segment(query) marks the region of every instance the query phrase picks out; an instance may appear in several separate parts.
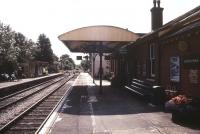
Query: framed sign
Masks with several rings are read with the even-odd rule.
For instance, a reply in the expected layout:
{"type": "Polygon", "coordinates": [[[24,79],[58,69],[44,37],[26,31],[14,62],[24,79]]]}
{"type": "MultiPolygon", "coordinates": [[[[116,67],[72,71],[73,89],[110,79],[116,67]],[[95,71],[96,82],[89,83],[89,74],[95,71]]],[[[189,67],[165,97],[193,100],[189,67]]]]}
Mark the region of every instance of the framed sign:
{"type": "Polygon", "coordinates": [[[179,51],[183,52],[187,51],[189,46],[188,45],[185,41],[179,41],[178,46],[179,51]]]}
{"type": "Polygon", "coordinates": [[[191,84],[198,84],[199,83],[198,80],[199,79],[198,70],[191,69],[190,68],[189,73],[188,77],[189,75],[189,80],[191,84]]]}
{"type": "Polygon", "coordinates": [[[191,69],[200,69],[200,55],[191,55],[189,56],[184,56],[182,62],[184,68],[191,69]]]}
{"type": "Polygon", "coordinates": [[[170,81],[175,82],[180,82],[180,57],[176,56],[177,57],[170,57],[170,81]]]}
{"type": "Polygon", "coordinates": [[[125,48],[120,48],[119,51],[120,54],[127,54],[128,52],[129,51],[125,48]]]}
{"type": "Polygon", "coordinates": [[[76,60],[82,60],[82,56],[76,56],[76,60]]]}

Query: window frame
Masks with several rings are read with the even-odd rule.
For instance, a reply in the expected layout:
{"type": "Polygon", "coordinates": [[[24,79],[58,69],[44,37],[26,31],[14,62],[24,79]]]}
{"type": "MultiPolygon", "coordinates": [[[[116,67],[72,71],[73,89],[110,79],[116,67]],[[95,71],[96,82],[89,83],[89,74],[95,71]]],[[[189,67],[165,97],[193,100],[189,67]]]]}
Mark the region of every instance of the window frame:
{"type": "Polygon", "coordinates": [[[156,59],[155,54],[155,43],[151,43],[153,44],[150,44],[149,48],[149,52],[150,56],[149,54],[150,60],[150,75],[151,77],[155,77],[155,63],[156,59]]]}

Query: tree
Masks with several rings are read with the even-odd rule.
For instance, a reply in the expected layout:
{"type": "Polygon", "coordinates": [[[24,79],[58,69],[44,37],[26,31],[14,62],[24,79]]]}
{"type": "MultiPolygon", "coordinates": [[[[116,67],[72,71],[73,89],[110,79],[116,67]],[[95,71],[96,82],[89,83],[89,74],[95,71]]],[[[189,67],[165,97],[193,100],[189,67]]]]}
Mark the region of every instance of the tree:
{"type": "Polygon", "coordinates": [[[9,25],[4,25],[4,24],[0,22],[0,73],[11,73],[15,70],[17,62],[17,53],[15,51],[14,42],[15,44],[14,35],[14,30],[13,32],[9,25]]]}
{"type": "Polygon", "coordinates": [[[45,61],[50,63],[48,64],[52,64],[53,62],[53,52],[51,48],[51,44],[49,38],[47,38],[45,34],[40,34],[38,38],[37,47],[35,55],[36,60],[45,61]]]}
{"type": "Polygon", "coordinates": [[[53,56],[53,61],[54,61],[58,62],[59,60],[59,59],[54,53],[53,56]]]}
{"type": "Polygon", "coordinates": [[[35,42],[34,42],[30,39],[27,41],[28,45],[26,46],[30,48],[28,50],[27,48],[26,54],[28,57],[28,59],[30,59],[34,60],[35,59],[34,54],[35,56],[37,46],[35,42]]]}
{"type": "Polygon", "coordinates": [[[72,58],[69,57],[69,55],[65,54],[60,57],[61,65],[61,69],[67,70],[71,70],[75,68],[75,64],[72,58]]]}
{"type": "Polygon", "coordinates": [[[15,38],[14,36],[15,41],[14,45],[15,47],[15,51],[17,54],[17,59],[19,63],[24,63],[29,60],[34,58],[32,57],[33,49],[33,48],[35,44],[32,40],[27,40],[25,36],[23,34],[19,33],[15,33],[15,38]]]}
{"type": "Polygon", "coordinates": [[[90,67],[90,61],[86,59],[87,60],[82,60],[81,62],[81,66],[84,71],[87,71],[90,67]]]}
{"type": "Polygon", "coordinates": [[[48,68],[49,73],[57,73],[59,69],[58,70],[59,64],[59,59],[54,53],[53,55],[53,63],[49,65],[49,70],[48,68]]]}
{"type": "MultiPolygon", "coordinates": [[[[58,57],[55,56],[51,48],[51,44],[50,40],[45,36],[47,35],[41,34],[39,35],[37,43],[33,42],[32,40],[28,39],[21,33],[13,31],[9,25],[4,25],[4,24],[0,22],[0,73],[8,73],[10,74],[16,70],[17,70],[18,66],[20,66],[20,63],[28,63],[28,61],[32,60],[36,60],[48,62],[51,70],[51,72],[55,72],[57,68],[58,64],[58,57]]],[[[71,60],[70,63],[72,62],[71,60]]]]}

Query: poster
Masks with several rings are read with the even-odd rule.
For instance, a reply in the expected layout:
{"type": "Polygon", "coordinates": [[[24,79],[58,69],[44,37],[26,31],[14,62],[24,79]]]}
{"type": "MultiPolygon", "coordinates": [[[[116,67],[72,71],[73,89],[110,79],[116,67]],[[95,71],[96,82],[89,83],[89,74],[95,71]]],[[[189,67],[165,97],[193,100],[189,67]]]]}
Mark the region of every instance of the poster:
{"type": "Polygon", "coordinates": [[[170,80],[173,82],[180,82],[180,59],[177,55],[176,57],[170,57],[170,80]]]}
{"type": "Polygon", "coordinates": [[[198,70],[191,69],[190,71],[189,69],[189,80],[191,84],[198,84],[198,70]]]}

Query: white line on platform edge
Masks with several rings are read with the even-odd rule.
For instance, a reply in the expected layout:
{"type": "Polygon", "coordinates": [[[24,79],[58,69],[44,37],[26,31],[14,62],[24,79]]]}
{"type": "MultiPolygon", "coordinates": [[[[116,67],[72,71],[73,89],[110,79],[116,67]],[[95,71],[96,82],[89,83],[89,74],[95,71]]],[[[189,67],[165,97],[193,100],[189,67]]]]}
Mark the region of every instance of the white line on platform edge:
{"type": "Polygon", "coordinates": [[[63,108],[62,107],[64,102],[68,96],[74,86],[80,75],[79,73],[79,75],[74,82],[70,88],[66,91],[65,96],[57,107],[48,120],[45,124],[44,126],[39,133],[40,134],[48,134],[52,131],[51,130],[56,122],[57,120],[61,120],[61,118],[59,116],[59,111],[58,113],[59,109],[63,108]]]}
{"type": "MultiPolygon", "coordinates": [[[[89,100],[88,103],[89,101],[89,107],[91,116],[90,114],[92,122],[92,132],[95,133],[96,132],[95,127],[96,127],[96,123],[95,119],[94,112],[92,104],[92,101],[89,100]]],[[[94,86],[93,82],[92,85],[89,78],[91,77],[87,77],[87,85],[88,85],[87,89],[89,97],[90,98],[88,99],[93,98],[97,96],[94,96],[89,93],[89,88],[90,90],[91,86],[94,86]]]]}

